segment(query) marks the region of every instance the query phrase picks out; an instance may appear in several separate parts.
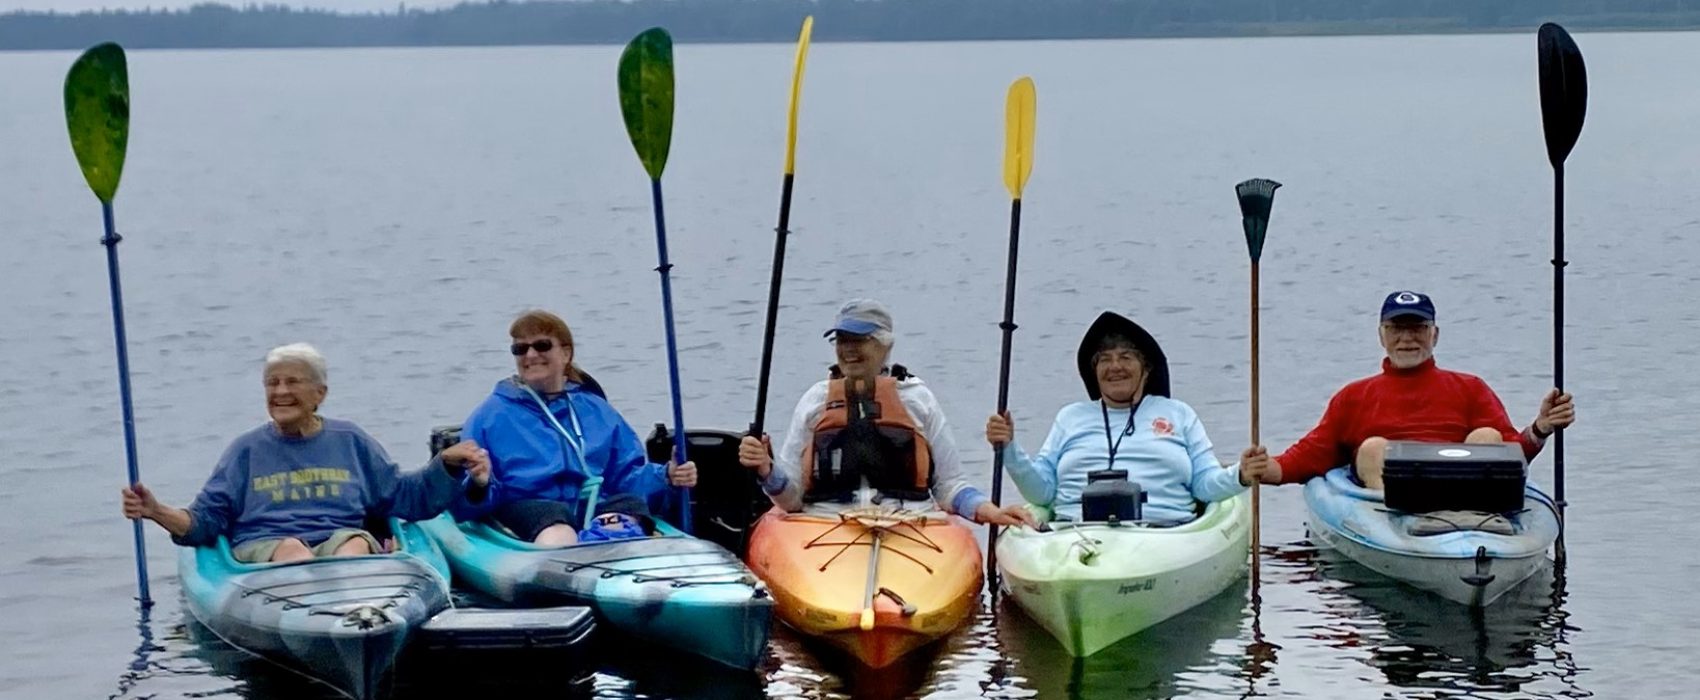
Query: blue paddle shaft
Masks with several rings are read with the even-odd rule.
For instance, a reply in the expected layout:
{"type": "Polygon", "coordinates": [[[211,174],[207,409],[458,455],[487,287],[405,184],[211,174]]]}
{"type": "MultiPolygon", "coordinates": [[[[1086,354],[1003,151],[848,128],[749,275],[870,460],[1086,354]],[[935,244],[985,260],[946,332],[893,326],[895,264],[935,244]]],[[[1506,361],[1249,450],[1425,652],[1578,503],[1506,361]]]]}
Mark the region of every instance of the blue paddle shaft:
{"type": "MultiPolygon", "coordinates": [[[[682,415],[682,397],[680,384],[670,281],[671,264],[668,257],[661,183],[660,178],[652,178],[652,200],[655,217],[658,255],[658,265],[657,270],[660,274],[662,293],[667,355],[669,364],[669,376],[674,428],[675,461],[678,465],[687,462],[686,436],[682,415]]],[[[688,535],[693,533],[690,488],[681,488],[680,526],[688,535]]]]}
{"type": "MultiPolygon", "coordinates": [[[[110,202],[103,202],[102,207],[105,234],[100,243],[106,247],[121,400],[121,406],[129,483],[133,485],[139,482],[139,472],[127,353],[127,342],[124,320],[117,246],[122,239],[115,231],[113,209],[110,202]]],[[[140,606],[144,608],[151,606],[152,602],[149,590],[143,530],[141,520],[133,520],[132,524],[140,606]]]]}

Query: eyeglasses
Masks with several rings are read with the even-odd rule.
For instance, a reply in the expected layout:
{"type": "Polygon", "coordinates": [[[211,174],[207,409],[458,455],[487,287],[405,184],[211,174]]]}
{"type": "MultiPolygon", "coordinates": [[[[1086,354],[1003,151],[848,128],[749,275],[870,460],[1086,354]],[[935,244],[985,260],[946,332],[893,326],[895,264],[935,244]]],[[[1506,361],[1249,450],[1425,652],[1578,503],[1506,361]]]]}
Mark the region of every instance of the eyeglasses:
{"type": "Polygon", "coordinates": [[[1093,358],[1093,366],[1098,367],[1111,365],[1130,366],[1143,362],[1143,358],[1139,354],[1132,352],[1123,352],[1115,353],[1104,351],[1096,354],[1093,358]]]}
{"type": "Polygon", "coordinates": [[[540,354],[548,352],[555,347],[554,341],[547,339],[542,339],[527,343],[514,343],[510,346],[510,350],[513,355],[517,357],[525,355],[528,349],[535,350],[540,354]]]}

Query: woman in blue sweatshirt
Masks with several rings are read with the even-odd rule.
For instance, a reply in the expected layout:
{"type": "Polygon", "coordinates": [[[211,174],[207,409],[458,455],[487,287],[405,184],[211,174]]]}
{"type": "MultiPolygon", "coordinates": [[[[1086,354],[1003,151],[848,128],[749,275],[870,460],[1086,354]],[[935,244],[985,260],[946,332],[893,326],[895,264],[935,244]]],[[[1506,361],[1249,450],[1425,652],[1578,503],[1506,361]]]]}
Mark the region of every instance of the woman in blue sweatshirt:
{"type": "Polygon", "coordinates": [[[557,315],[537,309],[523,313],[509,326],[516,374],[497,383],[492,392],[463,423],[461,437],[484,447],[491,456],[492,472],[485,496],[479,501],[461,500],[450,509],[459,521],[491,517],[522,539],[552,546],[572,544],[597,513],[598,506],[615,499],[640,504],[655,499],[668,485],[686,487],[696,484],[695,464],[665,465],[649,463],[644,447],[633,429],[603,397],[585,388],[583,374],[572,361],[574,345],[570,329],[557,315]]]}
{"type": "Polygon", "coordinates": [[[1143,515],[1146,522],[1173,524],[1193,519],[1195,502],[1216,502],[1235,496],[1259,479],[1270,463],[1262,447],[1245,449],[1237,469],[1223,467],[1213,453],[1212,445],[1196,412],[1185,403],[1170,397],[1168,360],[1154,338],[1135,322],[1112,312],[1103,312],[1087,331],[1077,351],[1077,363],[1090,400],[1069,404],[1060,411],[1039,453],[1030,458],[1014,440],[1013,421],[1007,414],[988,418],[986,439],[1004,451],[1004,459],[1017,486],[1026,501],[1051,508],[1060,520],[1081,518],[1081,496],[1091,471],[1122,468],[1149,496],[1143,515]]]}
{"type": "Polygon", "coordinates": [[[122,509],[128,519],[151,519],[170,532],[176,545],[207,546],[226,536],[236,559],[246,562],[281,562],[322,556],[371,554],[382,550],[376,538],[362,527],[369,518],[397,517],[412,520],[434,517],[456,500],[464,500],[462,483],[477,485],[489,481],[488,455],[475,443],[468,441],[443,452],[423,469],[403,474],[373,438],[349,421],[321,418],[317,412],[327,393],[325,360],[311,345],[295,344],[273,349],[267,356],[263,376],[270,422],[240,435],[227,449],[202,490],[187,510],[164,505],[140,482],[121,491],[122,509]]]}

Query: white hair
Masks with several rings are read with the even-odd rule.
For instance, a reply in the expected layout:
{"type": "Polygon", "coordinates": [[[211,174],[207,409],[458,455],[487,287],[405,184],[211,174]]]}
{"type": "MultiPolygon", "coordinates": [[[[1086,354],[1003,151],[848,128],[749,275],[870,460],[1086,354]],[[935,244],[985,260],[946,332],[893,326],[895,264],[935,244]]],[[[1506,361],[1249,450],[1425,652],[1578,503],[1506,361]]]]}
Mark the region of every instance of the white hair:
{"type": "Polygon", "coordinates": [[[870,338],[881,345],[888,351],[892,348],[895,339],[891,330],[879,329],[870,334],[870,338]]]}
{"type": "Polygon", "coordinates": [[[325,358],[316,348],[306,343],[294,343],[274,348],[267,353],[265,360],[265,366],[267,370],[278,364],[294,362],[302,364],[308,368],[311,379],[322,386],[326,384],[328,377],[325,358]]]}

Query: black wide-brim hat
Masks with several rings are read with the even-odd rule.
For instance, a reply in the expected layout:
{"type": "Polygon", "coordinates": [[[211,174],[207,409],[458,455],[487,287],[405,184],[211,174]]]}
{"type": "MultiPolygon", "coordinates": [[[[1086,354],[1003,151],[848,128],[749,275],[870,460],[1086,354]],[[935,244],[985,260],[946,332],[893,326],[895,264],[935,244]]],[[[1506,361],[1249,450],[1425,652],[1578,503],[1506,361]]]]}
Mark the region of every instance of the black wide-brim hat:
{"type": "Polygon", "coordinates": [[[1100,394],[1093,359],[1102,340],[1108,335],[1120,335],[1130,339],[1143,357],[1149,372],[1144,389],[1146,395],[1170,396],[1170,379],[1167,359],[1160,346],[1152,335],[1132,320],[1113,312],[1106,311],[1101,314],[1088,329],[1080,344],[1077,356],[1078,367],[1089,397],[1093,400],[1100,399],[1100,394]]]}

